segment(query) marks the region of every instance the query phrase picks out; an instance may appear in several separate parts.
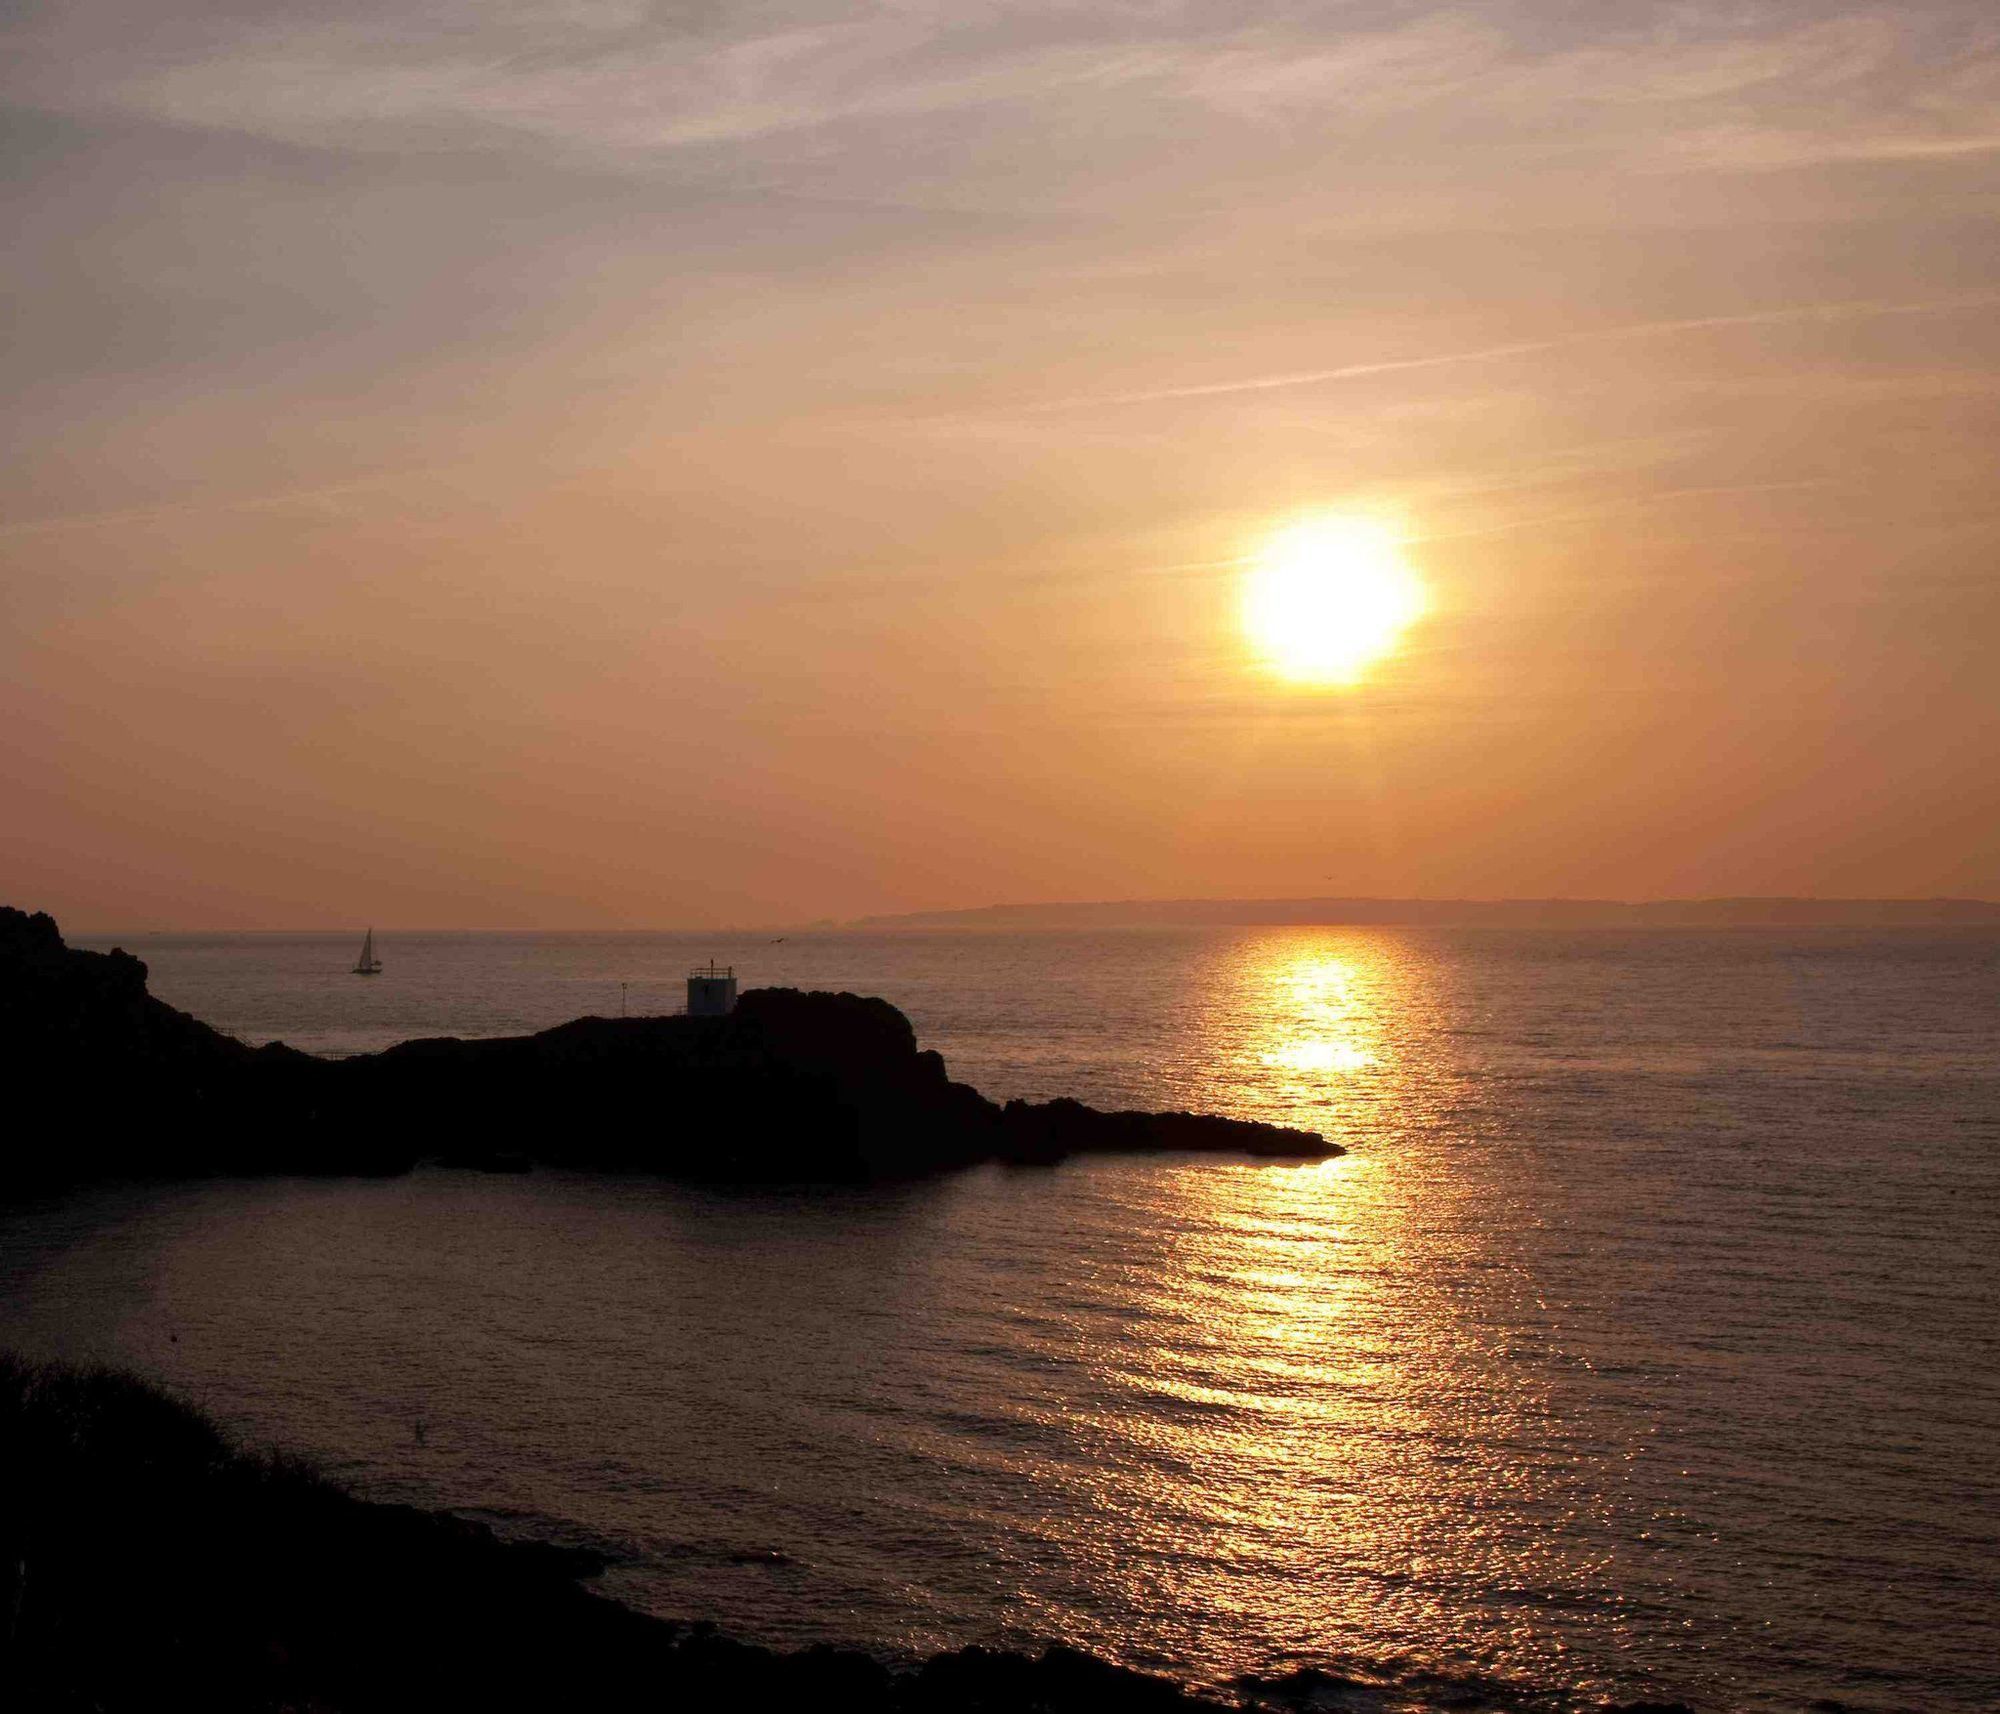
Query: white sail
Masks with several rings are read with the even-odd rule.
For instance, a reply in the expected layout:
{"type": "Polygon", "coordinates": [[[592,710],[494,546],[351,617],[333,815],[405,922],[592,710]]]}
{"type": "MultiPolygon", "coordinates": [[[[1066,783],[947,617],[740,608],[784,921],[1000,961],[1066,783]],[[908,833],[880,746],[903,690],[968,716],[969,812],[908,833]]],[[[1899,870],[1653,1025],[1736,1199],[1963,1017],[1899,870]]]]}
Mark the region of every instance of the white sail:
{"type": "Polygon", "coordinates": [[[381,964],[374,954],[371,927],[366,933],[358,961],[355,967],[355,974],[374,974],[380,972],[381,964]]]}

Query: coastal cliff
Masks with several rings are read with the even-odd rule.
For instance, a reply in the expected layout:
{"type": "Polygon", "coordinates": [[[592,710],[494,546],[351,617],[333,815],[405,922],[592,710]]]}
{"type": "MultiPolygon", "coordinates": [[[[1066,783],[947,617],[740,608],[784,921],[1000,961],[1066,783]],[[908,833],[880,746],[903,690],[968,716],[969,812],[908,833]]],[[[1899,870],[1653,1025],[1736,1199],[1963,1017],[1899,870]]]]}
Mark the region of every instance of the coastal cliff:
{"type": "Polygon", "coordinates": [[[0,1078],[19,1123],[0,1167],[0,1183],[202,1173],[396,1173],[426,1159],[492,1166],[543,1164],[730,1180],[859,1180],[921,1176],[990,1160],[1049,1164],[1079,1153],[1178,1150],[1312,1161],[1342,1152],[1312,1132],[1184,1113],[1100,1112],[1074,1101],[996,1103],[949,1077],[940,1055],[919,1049],[910,1020],[882,999],[784,989],[749,990],[727,1017],[583,1018],[527,1037],[421,1040],[335,1062],[273,1044],[252,1049],[150,995],[140,959],[67,948],[53,919],[0,906],[0,1078]]]}

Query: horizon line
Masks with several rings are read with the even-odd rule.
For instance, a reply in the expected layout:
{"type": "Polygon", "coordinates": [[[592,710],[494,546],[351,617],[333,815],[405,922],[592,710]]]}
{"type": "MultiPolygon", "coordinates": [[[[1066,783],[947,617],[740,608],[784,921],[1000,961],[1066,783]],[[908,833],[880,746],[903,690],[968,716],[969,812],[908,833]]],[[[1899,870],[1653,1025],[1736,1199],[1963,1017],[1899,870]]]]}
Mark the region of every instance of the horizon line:
{"type": "MultiPolygon", "coordinates": [[[[907,920],[1053,911],[1243,907],[1367,906],[1374,907],[1540,907],[1638,909],[1667,906],[1968,907],[2000,911],[2000,899],[1966,894],[1859,895],[1750,893],[1617,897],[1606,895],[1536,894],[1352,894],[1134,896],[920,907],[837,918],[785,919],[724,925],[652,924],[549,924],[504,926],[471,924],[361,924],[362,930],[398,934],[534,935],[539,934],[664,934],[726,937],[761,934],[821,934],[884,926],[907,920]]],[[[267,926],[92,924],[68,929],[57,919],[64,936],[104,939],[119,935],[352,935],[352,924],[290,924],[267,926]]]]}

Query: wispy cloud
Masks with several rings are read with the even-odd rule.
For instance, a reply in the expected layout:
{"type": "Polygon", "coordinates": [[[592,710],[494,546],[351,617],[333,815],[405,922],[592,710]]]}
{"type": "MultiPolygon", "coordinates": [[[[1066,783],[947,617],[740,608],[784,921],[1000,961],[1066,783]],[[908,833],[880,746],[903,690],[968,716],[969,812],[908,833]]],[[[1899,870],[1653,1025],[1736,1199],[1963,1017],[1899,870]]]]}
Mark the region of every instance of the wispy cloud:
{"type": "Polygon", "coordinates": [[[496,7],[442,4],[259,11],[193,5],[152,12],[138,31],[123,0],[71,0],[28,11],[5,35],[16,103],[128,115],[358,149],[514,141],[642,155],[779,139],[841,126],[920,127],[941,117],[1001,108],[1026,116],[1088,103],[1108,139],[1145,112],[1204,130],[1231,155],[1294,147],[1301,134],[1354,139],[1392,120],[1442,143],[1456,137],[1710,167],[1973,152],[1994,146],[1998,35],[1982,6],[1860,6],[1814,17],[1782,4],[1599,10],[1557,25],[1528,3],[1418,10],[1388,3],[1315,12],[1280,6],[1234,8],[1226,28],[1192,7],[1080,8],[1054,0],[1015,5],[750,5],[686,22],[637,4],[534,0],[496,7]]]}
{"type": "Polygon", "coordinates": [[[200,494],[152,505],[0,521],[0,540],[113,529],[163,522],[174,518],[307,507],[338,514],[342,502],[363,495],[379,495],[401,483],[439,474],[458,466],[414,467],[351,480],[252,494],[200,494]]]}

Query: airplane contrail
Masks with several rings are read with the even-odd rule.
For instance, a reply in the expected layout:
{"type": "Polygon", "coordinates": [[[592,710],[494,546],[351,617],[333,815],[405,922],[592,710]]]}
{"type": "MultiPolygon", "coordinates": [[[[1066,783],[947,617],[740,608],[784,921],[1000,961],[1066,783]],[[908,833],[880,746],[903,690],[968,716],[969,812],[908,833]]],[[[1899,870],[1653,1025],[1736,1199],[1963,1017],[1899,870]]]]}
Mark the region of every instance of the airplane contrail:
{"type": "Polygon", "coordinates": [[[1075,397],[1028,405],[1021,409],[1035,414],[1087,408],[1157,402],[1299,387],[1396,372],[1498,360],[1600,342],[1614,342],[1720,328],[1789,322],[1948,312],[2000,304],[2000,292],[1958,298],[1905,303],[1856,301],[1790,306],[1758,312],[1643,322],[1537,340],[1506,343],[1465,351],[1343,365],[1337,367],[1116,394],[1075,397]]]}

